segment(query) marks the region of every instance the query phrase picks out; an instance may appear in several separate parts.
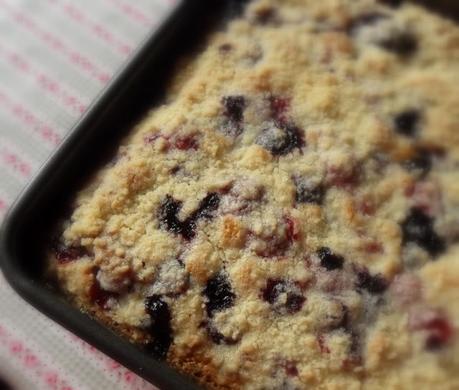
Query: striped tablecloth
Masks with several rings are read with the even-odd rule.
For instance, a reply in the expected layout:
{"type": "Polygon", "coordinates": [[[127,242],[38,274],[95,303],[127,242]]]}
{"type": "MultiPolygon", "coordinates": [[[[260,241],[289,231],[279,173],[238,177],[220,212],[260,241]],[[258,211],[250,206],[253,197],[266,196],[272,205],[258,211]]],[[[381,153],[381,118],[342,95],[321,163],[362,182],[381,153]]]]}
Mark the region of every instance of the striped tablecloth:
{"type": "MultiPolygon", "coordinates": [[[[150,30],[154,28],[178,0],[0,0],[0,221],[19,192],[104,86],[150,30]]],[[[0,274],[0,377],[17,390],[42,389],[68,390],[101,389],[154,389],[151,385],[46,318],[19,298],[11,289],[0,274]]]]}

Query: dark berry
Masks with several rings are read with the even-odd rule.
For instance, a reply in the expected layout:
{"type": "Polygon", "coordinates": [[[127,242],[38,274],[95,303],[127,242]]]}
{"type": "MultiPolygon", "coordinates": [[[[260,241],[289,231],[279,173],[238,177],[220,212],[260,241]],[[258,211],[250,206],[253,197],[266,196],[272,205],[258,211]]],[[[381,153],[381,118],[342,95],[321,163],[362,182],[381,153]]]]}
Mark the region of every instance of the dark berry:
{"type": "Polygon", "coordinates": [[[387,15],[379,12],[373,12],[369,13],[366,13],[358,15],[352,19],[348,26],[348,32],[353,35],[358,29],[364,26],[372,25],[388,17],[387,15]]]}
{"type": "Polygon", "coordinates": [[[212,217],[214,212],[218,209],[220,198],[217,193],[209,193],[200,203],[198,209],[191,214],[185,221],[181,221],[178,217],[178,214],[182,206],[182,202],[174,200],[170,195],[167,195],[165,199],[160,206],[158,216],[161,226],[165,229],[175,234],[179,234],[184,238],[188,240],[193,238],[196,233],[196,225],[199,219],[207,219],[212,217]]]}
{"type": "Polygon", "coordinates": [[[241,122],[243,119],[243,114],[246,107],[246,101],[244,96],[227,96],[222,99],[222,103],[224,107],[224,115],[230,120],[237,123],[241,122]]]}
{"type": "Polygon", "coordinates": [[[420,149],[416,151],[415,155],[410,159],[403,162],[403,166],[409,171],[413,172],[418,173],[421,178],[425,177],[430,171],[432,167],[432,154],[427,150],[420,149]]]}
{"type": "Polygon", "coordinates": [[[344,261],[344,258],[340,255],[339,255],[332,253],[330,249],[326,247],[322,247],[317,250],[317,254],[320,260],[320,265],[329,271],[338,269],[342,269],[344,261]]]}
{"type": "Polygon", "coordinates": [[[85,247],[79,246],[67,246],[61,243],[58,243],[53,246],[54,253],[56,258],[59,263],[67,263],[78,259],[84,256],[89,255],[89,253],[85,247]]]}
{"type": "Polygon", "coordinates": [[[224,108],[224,114],[226,121],[223,126],[221,130],[226,134],[230,136],[235,137],[239,136],[242,132],[243,128],[242,124],[244,111],[247,105],[245,97],[236,95],[237,96],[227,96],[222,98],[222,104],[224,108]]]}
{"type": "Polygon", "coordinates": [[[256,143],[269,151],[274,155],[285,155],[297,148],[299,149],[304,146],[303,133],[298,127],[290,125],[286,125],[281,127],[274,126],[264,129],[256,139],[256,143]]]}
{"type": "Polygon", "coordinates": [[[206,310],[209,317],[212,317],[215,312],[222,311],[233,306],[236,297],[233,291],[230,283],[228,279],[224,273],[219,273],[214,276],[208,280],[205,289],[202,291],[206,298],[206,310]]]}
{"type": "Polygon", "coordinates": [[[372,275],[365,269],[357,271],[357,287],[366,291],[373,295],[382,294],[386,290],[388,286],[388,282],[383,276],[379,275],[372,275]]]}
{"type": "Polygon", "coordinates": [[[400,32],[390,36],[377,42],[379,46],[401,57],[408,57],[412,55],[417,51],[418,47],[418,42],[416,38],[412,33],[408,32],[400,32]]]}
{"type": "Polygon", "coordinates": [[[410,109],[400,113],[396,115],[394,119],[394,123],[395,131],[400,134],[406,136],[411,137],[415,136],[418,130],[420,119],[420,114],[418,110],[414,109],[410,109]]]}
{"type": "Polygon", "coordinates": [[[170,322],[170,314],[168,306],[166,302],[162,299],[160,295],[153,295],[146,298],[145,304],[145,308],[150,317],[153,324],[157,324],[165,326],[170,322]]]}
{"type": "Polygon", "coordinates": [[[287,293],[287,299],[285,305],[288,313],[291,314],[298,312],[302,307],[305,300],[303,296],[292,293],[287,293]]]}
{"type": "Polygon", "coordinates": [[[184,229],[183,222],[180,221],[177,216],[182,206],[182,202],[174,200],[170,195],[167,195],[164,201],[160,205],[158,217],[161,225],[167,230],[172,232],[176,234],[182,234],[182,230],[184,229]]]}
{"type": "Polygon", "coordinates": [[[299,289],[294,285],[283,280],[279,279],[271,279],[270,277],[267,281],[266,287],[261,291],[261,298],[272,305],[278,306],[279,311],[285,311],[289,314],[293,314],[299,311],[302,307],[305,300],[303,296],[299,294],[299,289]],[[280,303],[278,302],[280,295],[286,293],[286,299],[284,303],[280,303]]]}
{"type": "Polygon", "coordinates": [[[436,256],[445,250],[445,242],[434,230],[434,223],[433,218],[427,215],[419,208],[413,207],[405,219],[401,224],[401,226],[403,237],[403,243],[407,243],[411,242],[415,243],[424,249],[433,256],[436,256]]]}
{"type": "Polygon", "coordinates": [[[153,295],[146,298],[145,304],[145,308],[151,319],[150,332],[153,338],[153,339],[147,346],[147,351],[159,359],[165,358],[172,342],[171,316],[168,304],[162,299],[160,295],[153,295]]]}
{"type": "Polygon", "coordinates": [[[388,6],[393,7],[398,7],[402,4],[404,0],[377,0],[381,3],[388,6]]]}
{"type": "Polygon", "coordinates": [[[186,220],[183,224],[183,229],[182,227],[181,233],[182,237],[187,240],[190,240],[194,238],[196,233],[196,221],[192,220],[186,220]]]}
{"type": "Polygon", "coordinates": [[[296,188],[296,201],[299,203],[311,203],[321,205],[325,196],[326,191],[325,187],[321,184],[316,185],[304,178],[298,178],[295,180],[296,188]]]}

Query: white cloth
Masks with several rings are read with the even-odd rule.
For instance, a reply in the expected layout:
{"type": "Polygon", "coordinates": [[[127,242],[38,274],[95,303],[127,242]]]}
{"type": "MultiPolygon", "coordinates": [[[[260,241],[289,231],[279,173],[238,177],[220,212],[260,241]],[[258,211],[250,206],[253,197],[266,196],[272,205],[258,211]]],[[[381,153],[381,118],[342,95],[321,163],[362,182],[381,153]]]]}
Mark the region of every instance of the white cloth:
{"type": "MultiPolygon", "coordinates": [[[[116,71],[143,39],[180,0],[0,0],[0,221],[15,197],[116,71]]],[[[13,292],[0,273],[0,376],[16,390],[49,389],[59,390],[112,389],[146,390],[154,387],[51,321],[27,304],[13,292]]]]}

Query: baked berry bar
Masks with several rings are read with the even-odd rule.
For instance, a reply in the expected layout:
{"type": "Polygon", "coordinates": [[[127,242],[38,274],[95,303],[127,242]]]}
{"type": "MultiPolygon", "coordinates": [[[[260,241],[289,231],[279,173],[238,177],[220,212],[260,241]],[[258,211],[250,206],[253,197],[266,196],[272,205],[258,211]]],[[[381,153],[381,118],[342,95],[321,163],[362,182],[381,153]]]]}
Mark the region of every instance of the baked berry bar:
{"type": "Polygon", "coordinates": [[[181,371],[193,376],[208,389],[459,389],[459,239],[459,26],[412,3],[393,0],[256,0],[249,3],[243,14],[212,35],[202,53],[181,63],[163,105],[152,109],[123,142],[115,160],[102,169],[76,197],[72,214],[64,221],[49,256],[49,272],[74,304],[181,371]]]}

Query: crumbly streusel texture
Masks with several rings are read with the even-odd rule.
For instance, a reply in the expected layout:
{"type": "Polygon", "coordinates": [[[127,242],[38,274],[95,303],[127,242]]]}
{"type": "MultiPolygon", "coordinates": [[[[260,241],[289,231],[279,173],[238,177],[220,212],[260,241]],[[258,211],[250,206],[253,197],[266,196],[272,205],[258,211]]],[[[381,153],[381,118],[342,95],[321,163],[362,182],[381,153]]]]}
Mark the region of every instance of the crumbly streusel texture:
{"type": "Polygon", "coordinates": [[[226,30],[213,34],[203,54],[181,66],[171,85],[165,104],[152,110],[120,147],[117,159],[100,172],[77,197],[74,210],[50,256],[50,270],[68,296],[79,306],[180,370],[195,376],[206,387],[222,389],[459,389],[459,344],[456,335],[459,319],[459,26],[424,9],[401,1],[345,0],[258,0],[250,3],[242,16],[229,24],[226,30]]]}

